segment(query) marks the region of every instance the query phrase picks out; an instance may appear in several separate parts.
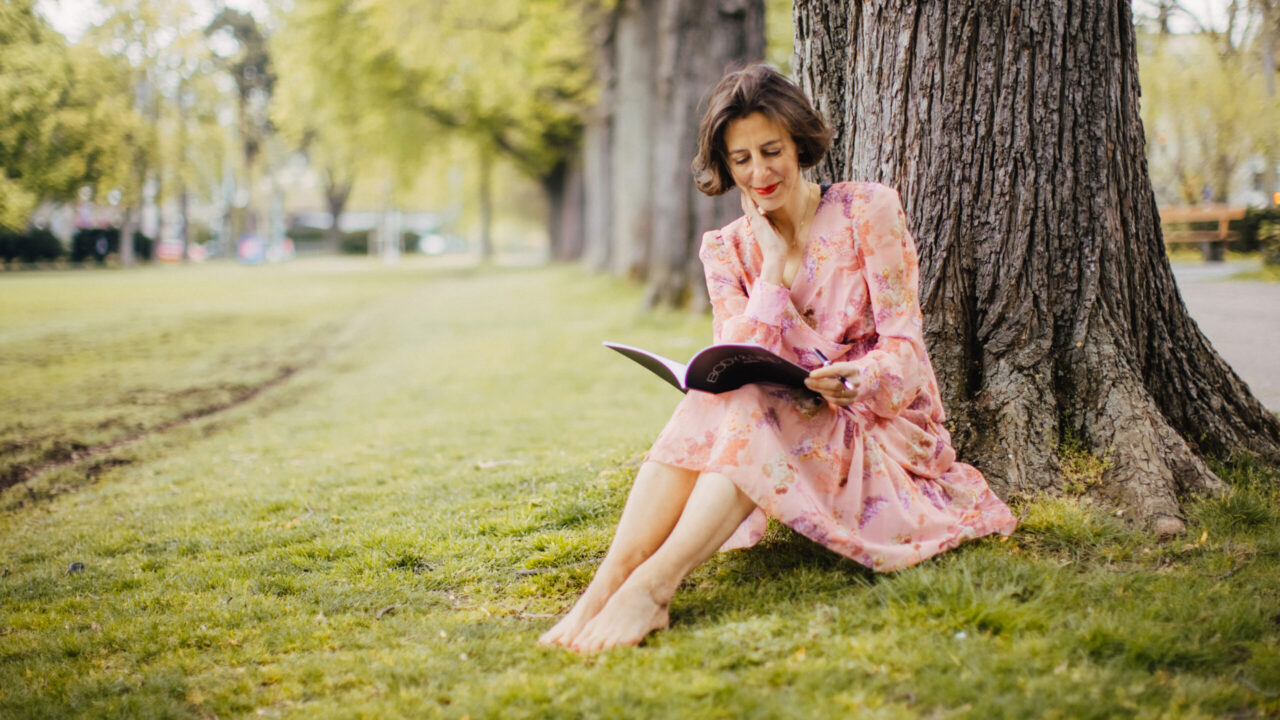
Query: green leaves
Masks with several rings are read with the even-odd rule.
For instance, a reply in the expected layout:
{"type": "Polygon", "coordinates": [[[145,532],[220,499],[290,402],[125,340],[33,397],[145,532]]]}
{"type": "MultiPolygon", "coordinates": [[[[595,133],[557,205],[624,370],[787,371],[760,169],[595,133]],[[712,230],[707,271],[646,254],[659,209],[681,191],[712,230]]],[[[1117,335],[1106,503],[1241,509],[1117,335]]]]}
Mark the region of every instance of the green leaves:
{"type": "Polygon", "coordinates": [[[503,153],[534,178],[546,174],[576,147],[582,129],[580,115],[590,98],[591,73],[581,7],[543,0],[477,3],[454,0],[428,4],[402,0],[375,3],[356,0],[320,0],[298,4],[286,14],[273,45],[281,76],[280,100],[272,114],[290,140],[304,145],[320,164],[354,171],[376,157],[408,165],[442,144],[432,138],[444,134],[460,135],[479,146],[503,153]]]}

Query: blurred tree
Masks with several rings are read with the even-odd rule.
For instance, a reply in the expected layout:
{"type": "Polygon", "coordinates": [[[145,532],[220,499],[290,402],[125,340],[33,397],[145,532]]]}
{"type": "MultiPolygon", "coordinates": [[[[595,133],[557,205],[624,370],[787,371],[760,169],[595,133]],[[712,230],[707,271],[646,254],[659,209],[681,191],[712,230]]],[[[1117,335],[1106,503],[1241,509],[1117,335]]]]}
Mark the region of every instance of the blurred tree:
{"type": "Polygon", "coordinates": [[[500,153],[541,184],[547,199],[553,248],[581,244],[569,234],[564,218],[582,214],[569,189],[574,185],[575,160],[582,133],[581,111],[590,97],[591,76],[581,18],[587,4],[536,0],[479,3],[455,0],[426,4],[410,0],[364,3],[351,0],[322,0],[296,6],[284,16],[280,52],[289,72],[305,86],[288,93],[277,114],[296,142],[305,142],[334,177],[337,191],[360,171],[360,157],[380,157],[398,168],[396,181],[404,185],[418,169],[412,160],[425,152],[442,151],[441,131],[465,137],[475,146],[479,178],[483,256],[491,254],[491,155],[500,153]]]}
{"type": "Polygon", "coordinates": [[[1200,457],[1246,451],[1280,461],[1280,425],[1217,354],[1185,311],[1168,265],[1144,155],[1134,29],[1128,3],[1061,4],[1034,2],[919,4],[846,2],[796,4],[798,77],[837,131],[831,154],[814,171],[823,180],[874,180],[898,188],[921,253],[921,299],[926,333],[958,446],[1006,496],[1063,491],[1063,454],[1078,445],[1107,463],[1103,481],[1090,492],[1126,510],[1126,516],[1164,533],[1184,528],[1179,498],[1225,488],[1200,457]]]}
{"type": "MultiPolygon", "coordinates": [[[[222,142],[225,136],[216,119],[222,95],[211,75],[216,71],[196,11],[188,0],[99,0],[107,15],[101,24],[89,30],[81,44],[121,68],[127,68],[127,85],[112,92],[121,111],[141,120],[131,125],[125,169],[116,175],[123,198],[124,216],[121,237],[131,237],[141,224],[143,208],[150,203],[156,208],[157,236],[166,236],[164,208],[167,196],[176,196],[179,213],[174,235],[185,245],[189,223],[190,192],[197,189],[211,191],[220,175],[222,142]],[[151,197],[144,196],[148,187],[155,191],[151,197]]],[[[120,249],[122,265],[133,264],[133,244],[125,241],[120,249]]]]}
{"type": "Polygon", "coordinates": [[[282,81],[272,103],[271,116],[287,142],[303,150],[322,178],[326,203],[331,219],[325,242],[327,252],[338,252],[341,240],[340,220],[358,176],[371,168],[371,159],[408,150],[414,156],[416,144],[408,138],[387,137],[387,118],[398,110],[385,104],[394,93],[372,91],[373,86],[385,83],[386,77],[370,77],[377,68],[376,59],[368,54],[378,45],[365,13],[348,0],[317,0],[297,5],[281,19],[281,28],[272,36],[270,49],[282,81]]]}
{"type": "Polygon", "coordinates": [[[1276,190],[1274,167],[1280,146],[1280,105],[1276,102],[1274,89],[1275,59],[1268,60],[1275,29],[1269,17],[1277,0],[1234,1],[1223,6],[1217,23],[1192,11],[1176,0],[1159,0],[1139,20],[1139,64],[1143,91],[1142,118],[1152,143],[1149,151],[1152,179],[1159,199],[1168,203],[1191,204],[1206,200],[1225,202],[1233,193],[1238,170],[1249,157],[1264,157],[1264,186],[1276,190]],[[1171,33],[1170,22],[1178,18],[1195,29],[1191,34],[1171,33]]]}
{"type": "Polygon", "coordinates": [[[782,73],[790,75],[792,70],[792,60],[794,52],[793,0],[765,0],[766,61],[777,67],[782,73]]]}
{"type": "Polygon", "coordinates": [[[698,254],[702,233],[721,227],[742,213],[736,191],[713,199],[701,195],[693,185],[690,164],[697,151],[697,132],[709,91],[731,65],[764,59],[764,7],[762,2],[705,2],[701,0],[664,0],[659,13],[652,144],[649,150],[653,173],[652,216],[647,284],[646,306],[679,307],[687,304],[698,310],[709,308],[705,280],[698,254]]]}
{"type": "Polygon", "coordinates": [[[117,180],[131,144],[142,132],[130,107],[119,105],[118,94],[129,86],[121,65],[80,48],[68,48],[64,39],[35,14],[30,0],[9,0],[0,4],[0,226],[16,230],[24,228],[35,205],[45,199],[70,200],[81,186],[93,184],[100,179],[117,180]]]}
{"type": "Polygon", "coordinates": [[[1276,118],[1280,118],[1280,95],[1277,91],[1277,75],[1280,71],[1276,57],[1280,50],[1280,0],[1251,0],[1250,6],[1259,18],[1258,46],[1259,62],[1265,96],[1269,107],[1269,115],[1272,119],[1272,130],[1262,151],[1263,159],[1262,186],[1272,193],[1272,203],[1280,202],[1280,122],[1276,122],[1276,118]]]}
{"type": "MultiPolygon", "coordinates": [[[[266,35],[252,14],[231,8],[222,8],[203,31],[210,39],[220,36],[229,40],[226,44],[229,49],[218,54],[219,64],[234,80],[236,91],[237,136],[242,155],[242,177],[239,183],[250,200],[246,215],[244,232],[256,234],[261,232],[258,210],[254,205],[256,180],[263,170],[259,163],[273,130],[269,110],[275,79],[266,35]]],[[[235,225],[228,202],[228,217],[223,221],[229,225],[235,225]]],[[[230,233],[233,238],[241,235],[238,227],[230,233]]]]}
{"type": "MultiPolygon", "coordinates": [[[[561,247],[581,244],[579,239],[565,236],[565,216],[581,216],[581,201],[568,195],[582,132],[582,111],[590,98],[591,74],[582,20],[587,1],[566,3],[556,0],[499,0],[482,4],[461,0],[449,0],[428,5],[409,0],[378,3],[375,24],[381,29],[383,41],[378,50],[393,56],[410,81],[412,103],[439,126],[471,137],[480,156],[481,228],[490,227],[492,200],[483,191],[490,187],[488,153],[501,153],[541,184],[547,200],[553,253],[564,254],[561,247]]],[[[480,240],[485,257],[491,252],[492,242],[486,229],[480,240]]]]}
{"type": "Polygon", "coordinates": [[[585,184],[588,204],[586,264],[647,281],[646,305],[707,307],[705,288],[697,253],[702,232],[720,227],[740,213],[733,193],[716,199],[702,197],[694,188],[689,164],[696,152],[696,133],[707,93],[729,68],[765,59],[764,0],[717,0],[708,3],[685,0],[619,0],[599,22],[596,46],[602,99],[589,115],[586,167],[591,181],[585,184]]]}
{"type": "Polygon", "coordinates": [[[1267,98],[1263,87],[1249,71],[1245,57],[1239,53],[1221,54],[1211,38],[1199,35],[1140,35],[1139,67],[1143,91],[1142,114],[1144,125],[1152,142],[1149,154],[1153,179],[1159,198],[1176,204],[1196,204],[1204,199],[1224,203],[1232,193],[1237,170],[1249,157],[1275,145],[1280,136],[1275,103],[1267,98]],[[1203,197],[1205,187],[1211,191],[1207,198],[1203,197]]]}

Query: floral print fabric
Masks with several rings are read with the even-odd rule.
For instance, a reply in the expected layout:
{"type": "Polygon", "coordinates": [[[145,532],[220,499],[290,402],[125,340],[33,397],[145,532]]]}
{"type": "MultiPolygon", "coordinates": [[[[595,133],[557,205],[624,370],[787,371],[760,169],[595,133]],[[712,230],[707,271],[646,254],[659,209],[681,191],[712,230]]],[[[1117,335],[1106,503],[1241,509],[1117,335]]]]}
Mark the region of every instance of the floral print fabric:
{"type": "Polygon", "coordinates": [[[1012,532],[1017,522],[974,467],[956,462],[935,377],[923,341],[918,292],[918,259],[896,191],[873,183],[841,183],[825,189],[813,222],[802,265],[789,289],[760,279],[762,257],[745,217],[704,236],[700,253],[713,306],[715,343],[757,343],[811,370],[821,365],[815,348],[835,361],[857,362],[859,395],[849,408],[838,408],[807,393],[761,383],[718,395],[690,390],[648,453],[648,459],[694,470],[723,473],[758,505],[721,549],[750,547],[764,534],[767,513],[809,538],[878,571],[904,568],[975,537],[1012,532]]]}

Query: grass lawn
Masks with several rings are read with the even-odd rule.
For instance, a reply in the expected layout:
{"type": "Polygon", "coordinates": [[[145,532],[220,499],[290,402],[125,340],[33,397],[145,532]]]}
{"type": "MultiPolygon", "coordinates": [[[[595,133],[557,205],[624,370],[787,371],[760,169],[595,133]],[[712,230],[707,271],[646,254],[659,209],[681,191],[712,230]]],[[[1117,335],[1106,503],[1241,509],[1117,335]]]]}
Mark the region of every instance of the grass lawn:
{"type": "Polygon", "coordinates": [[[1262,265],[1258,270],[1250,272],[1238,273],[1231,278],[1235,280],[1250,280],[1270,282],[1280,282],[1280,266],[1274,265],[1262,265]]]}
{"type": "Polygon", "coordinates": [[[0,274],[0,456],[6,488],[0,495],[0,717],[262,717],[1133,718],[1262,717],[1280,714],[1280,492],[1275,471],[1242,460],[1220,468],[1234,491],[1191,506],[1189,536],[1163,546],[1078,498],[1015,506],[1026,518],[1012,540],[986,539],[899,573],[875,575],[775,525],[756,549],[717,555],[689,578],[672,604],[672,627],[639,646],[589,657],[536,647],[535,638],[570,606],[604,552],[639,459],[677,401],[679,394],[598,344],[608,338],[686,357],[709,340],[709,319],[679,313],[639,314],[640,290],[567,268],[470,272],[410,263],[391,269],[362,260],[305,260],[283,267],[205,267],[0,274]]]}

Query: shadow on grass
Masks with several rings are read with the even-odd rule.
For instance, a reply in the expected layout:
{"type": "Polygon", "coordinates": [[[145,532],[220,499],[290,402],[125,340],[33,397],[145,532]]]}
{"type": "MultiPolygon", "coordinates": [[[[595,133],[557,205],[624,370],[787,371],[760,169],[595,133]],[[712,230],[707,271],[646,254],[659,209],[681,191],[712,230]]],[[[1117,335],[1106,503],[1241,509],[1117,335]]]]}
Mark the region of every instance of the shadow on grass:
{"type": "Polygon", "coordinates": [[[749,549],[718,553],[683,582],[672,603],[672,619],[675,624],[715,625],[736,612],[774,612],[781,606],[805,606],[864,592],[878,582],[881,575],[816,543],[780,524],[771,521],[769,530],[759,544],[749,549]]]}

